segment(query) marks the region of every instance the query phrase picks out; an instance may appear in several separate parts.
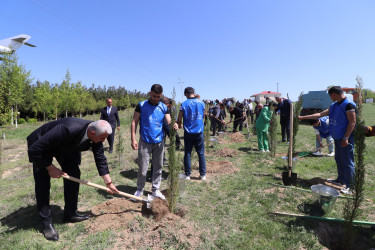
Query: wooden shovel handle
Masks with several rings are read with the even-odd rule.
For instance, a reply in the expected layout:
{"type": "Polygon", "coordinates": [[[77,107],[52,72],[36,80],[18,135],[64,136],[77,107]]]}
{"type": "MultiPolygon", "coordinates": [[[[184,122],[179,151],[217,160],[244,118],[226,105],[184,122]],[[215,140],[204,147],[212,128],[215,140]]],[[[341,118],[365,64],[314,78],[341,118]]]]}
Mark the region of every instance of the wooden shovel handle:
{"type": "MultiPolygon", "coordinates": [[[[89,181],[82,180],[68,175],[62,175],[62,177],[71,181],[73,181],[82,184],[97,188],[105,191],[111,191],[110,189],[104,186],[89,182],[89,181]]],[[[139,197],[126,193],[119,191],[119,192],[115,194],[118,194],[125,197],[134,199],[140,201],[145,201],[140,197],[139,197]]]]}
{"type": "Polygon", "coordinates": [[[290,107],[290,128],[289,145],[289,158],[288,156],[289,164],[289,177],[291,177],[292,168],[293,158],[292,152],[293,144],[293,105],[291,102],[290,107]]]}

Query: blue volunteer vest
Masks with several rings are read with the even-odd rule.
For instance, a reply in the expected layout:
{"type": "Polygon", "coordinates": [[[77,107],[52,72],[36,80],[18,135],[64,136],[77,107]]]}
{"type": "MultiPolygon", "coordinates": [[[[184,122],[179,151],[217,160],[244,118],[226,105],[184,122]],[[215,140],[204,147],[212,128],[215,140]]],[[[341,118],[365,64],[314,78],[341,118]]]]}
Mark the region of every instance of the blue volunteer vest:
{"type": "Polygon", "coordinates": [[[184,129],[187,133],[194,134],[202,133],[204,129],[204,125],[203,121],[205,105],[201,100],[194,98],[192,99],[188,99],[181,104],[182,109],[183,113],[183,119],[184,129]]]}
{"type": "Polygon", "coordinates": [[[143,141],[147,143],[154,144],[162,142],[164,136],[163,125],[164,118],[167,111],[167,106],[161,102],[157,106],[150,104],[148,100],[139,103],[141,111],[140,114],[140,133],[143,141]]]}
{"type": "Polygon", "coordinates": [[[330,106],[329,111],[329,130],[334,140],[339,140],[343,138],[347,127],[349,122],[346,115],[346,111],[345,109],[347,105],[349,103],[356,107],[355,103],[351,102],[345,98],[343,102],[339,104],[338,102],[335,102],[330,106]]]}
{"type": "Polygon", "coordinates": [[[329,120],[329,117],[327,116],[325,116],[319,119],[320,121],[320,125],[317,127],[313,127],[319,130],[320,134],[320,136],[323,138],[327,138],[325,137],[330,136],[329,125],[327,125],[327,120],[329,120]]]}

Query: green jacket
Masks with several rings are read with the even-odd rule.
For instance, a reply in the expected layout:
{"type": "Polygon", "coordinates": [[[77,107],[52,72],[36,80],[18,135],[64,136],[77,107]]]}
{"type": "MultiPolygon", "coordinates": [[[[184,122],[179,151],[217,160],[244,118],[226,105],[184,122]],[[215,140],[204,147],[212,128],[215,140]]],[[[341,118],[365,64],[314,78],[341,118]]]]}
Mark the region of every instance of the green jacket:
{"type": "Polygon", "coordinates": [[[263,131],[268,131],[272,114],[272,113],[268,106],[265,106],[261,111],[261,112],[257,120],[255,125],[256,129],[263,131]]]}

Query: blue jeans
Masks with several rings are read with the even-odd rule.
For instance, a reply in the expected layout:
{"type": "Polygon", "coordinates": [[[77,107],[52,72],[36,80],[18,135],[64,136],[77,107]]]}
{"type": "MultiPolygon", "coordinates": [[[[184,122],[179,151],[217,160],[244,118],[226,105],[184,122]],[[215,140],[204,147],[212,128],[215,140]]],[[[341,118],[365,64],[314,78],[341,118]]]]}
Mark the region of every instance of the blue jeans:
{"type": "MultiPolygon", "coordinates": [[[[324,139],[326,139],[327,144],[329,144],[333,142],[334,141],[332,137],[333,136],[328,136],[324,139]]],[[[322,137],[320,137],[320,141],[317,138],[316,141],[316,148],[319,148],[320,146],[320,142],[322,142],[323,138],[322,140],[322,137]]],[[[328,146],[329,152],[330,153],[334,152],[334,144],[330,144],[332,145],[328,146]]]]}
{"type": "Polygon", "coordinates": [[[206,174],[206,164],[204,152],[205,147],[204,144],[204,137],[203,133],[195,134],[190,134],[186,132],[184,134],[185,152],[184,159],[185,175],[190,177],[191,173],[191,154],[193,146],[194,146],[199,158],[199,168],[200,176],[205,176],[206,174]]]}
{"type": "Polygon", "coordinates": [[[354,135],[350,136],[348,141],[349,145],[345,147],[341,147],[341,140],[335,140],[335,162],[336,160],[338,174],[337,181],[344,184],[348,187],[350,187],[351,181],[353,180],[355,172],[354,159],[354,141],[353,136],[354,135]]]}

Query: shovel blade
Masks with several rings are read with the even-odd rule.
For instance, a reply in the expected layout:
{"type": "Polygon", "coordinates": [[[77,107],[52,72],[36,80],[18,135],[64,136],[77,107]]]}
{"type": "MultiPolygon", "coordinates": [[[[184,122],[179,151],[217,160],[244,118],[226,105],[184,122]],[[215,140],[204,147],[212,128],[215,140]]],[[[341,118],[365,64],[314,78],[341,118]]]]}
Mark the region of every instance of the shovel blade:
{"type": "Polygon", "coordinates": [[[297,173],[291,173],[291,177],[289,177],[289,172],[283,172],[282,174],[282,178],[283,184],[287,186],[292,185],[294,185],[294,187],[297,183],[297,173]]]}

